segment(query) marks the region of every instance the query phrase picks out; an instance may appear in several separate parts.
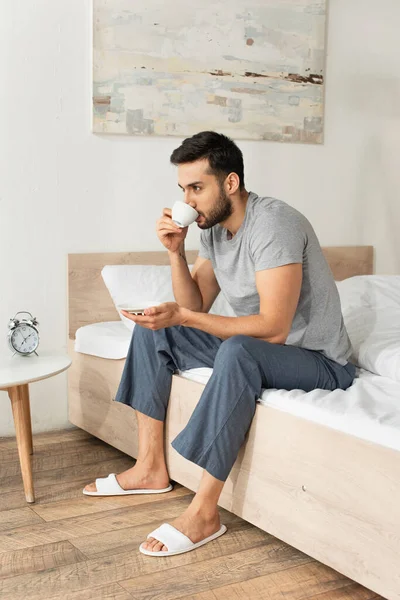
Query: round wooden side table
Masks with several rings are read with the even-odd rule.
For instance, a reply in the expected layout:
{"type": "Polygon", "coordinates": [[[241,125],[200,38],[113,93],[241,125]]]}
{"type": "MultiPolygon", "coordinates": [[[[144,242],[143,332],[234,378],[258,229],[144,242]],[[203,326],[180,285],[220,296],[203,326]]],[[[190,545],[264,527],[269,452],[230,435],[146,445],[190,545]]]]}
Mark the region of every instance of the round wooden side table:
{"type": "Polygon", "coordinates": [[[37,355],[23,356],[17,355],[0,358],[0,390],[7,391],[11,402],[19,457],[26,500],[29,504],[35,502],[34,495],[31,460],[30,456],[33,452],[29,391],[29,384],[33,382],[51,377],[68,369],[72,361],[68,355],[37,355]]]}

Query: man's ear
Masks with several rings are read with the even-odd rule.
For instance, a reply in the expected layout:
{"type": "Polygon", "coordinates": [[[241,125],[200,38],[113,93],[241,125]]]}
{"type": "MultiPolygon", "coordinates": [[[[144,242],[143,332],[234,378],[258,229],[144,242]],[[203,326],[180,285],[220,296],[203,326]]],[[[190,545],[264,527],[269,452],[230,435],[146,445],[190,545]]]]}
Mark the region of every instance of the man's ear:
{"type": "Polygon", "coordinates": [[[240,186],[240,182],[239,177],[234,171],[227,176],[225,183],[226,192],[231,195],[235,193],[239,188],[240,186]]]}

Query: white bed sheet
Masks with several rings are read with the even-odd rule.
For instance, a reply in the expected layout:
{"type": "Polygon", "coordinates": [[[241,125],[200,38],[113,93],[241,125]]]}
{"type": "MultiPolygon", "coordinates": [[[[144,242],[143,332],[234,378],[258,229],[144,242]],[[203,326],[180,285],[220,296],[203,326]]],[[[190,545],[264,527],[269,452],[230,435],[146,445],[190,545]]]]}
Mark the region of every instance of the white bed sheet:
{"type": "MultiPolygon", "coordinates": [[[[307,393],[301,390],[263,390],[260,403],[352,435],[400,451],[400,383],[386,377],[379,376],[362,369],[357,369],[357,376],[350,389],[329,391],[318,389],[307,393]]],[[[75,351],[106,358],[119,359],[126,357],[132,334],[121,321],[98,323],[81,327],[76,333],[75,351]]],[[[178,373],[188,379],[206,384],[212,375],[212,369],[198,368],[178,373]]]]}

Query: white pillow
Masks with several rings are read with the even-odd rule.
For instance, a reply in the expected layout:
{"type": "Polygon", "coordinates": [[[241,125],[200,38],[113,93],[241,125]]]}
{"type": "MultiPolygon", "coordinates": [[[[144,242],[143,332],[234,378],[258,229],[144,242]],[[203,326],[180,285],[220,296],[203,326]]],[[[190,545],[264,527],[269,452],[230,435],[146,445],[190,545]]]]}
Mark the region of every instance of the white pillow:
{"type": "Polygon", "coordinates": [[[379,375],[388,377],[400,383],[400,276],[376,276],[372,275],[352,277],[337,284],[341,301],[343,317],[353,348],[353,352],[350,360],[358,366],[379,375]]]}
{"type": "Polygon", "coordinates": [[[367,275],[365,276],[355,276],[336,283],[338,288],[342,305],[342,309],[346,310],[352,306],[370,306],[378,308],[400,308],[400,276],[394,275],[367,275]]]}
{"type": "Polygon", "coordinates": [[[124,324],[131,330],[135,328],[135,323],[121,314],[118,307],[123,304],[131,304],[140,307],[141,303],[151,298],[161,303],[174,301],[170,266],[140,265],[107,265],[102,268],[101,274],[107,288],[113,300],[115,306],[124,324]]]}
{"type": "MultiPolygon", "coordinates": [[[[101,272],[102,277],[123,322],[131,331],[134,329],[135,323],[121,314],[118,307],[123,304],[132,304],[140,307],[141,302],[151,299],[157,300],[159,303],[175,301],[173,292],[170,266],[140,265],[105,265],[101,272]]],[[[218,296],[210,310],[210,314],[219,314],[225,316],[234,316],[234,312],[221,292],[218,296]]],[[[190,271],[194,265],[189,265],[190,271]]]]}

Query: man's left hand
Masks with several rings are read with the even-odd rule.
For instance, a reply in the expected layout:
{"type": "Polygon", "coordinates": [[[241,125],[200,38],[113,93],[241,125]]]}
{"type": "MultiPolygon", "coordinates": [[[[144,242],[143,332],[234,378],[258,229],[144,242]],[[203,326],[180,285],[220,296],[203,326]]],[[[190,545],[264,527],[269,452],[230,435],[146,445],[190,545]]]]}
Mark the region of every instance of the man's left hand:
{"type": "Polygon", "coordinates": [[[125,317],[133,321],[139,325],[148,329],[157,330],[168,327],[183,325],[186,319],[185,310],[187,313],[187,309],[180,307],[176,302],[168,302],[152,307],[146,308],[143,316],[131,314],[123,310],[120,311],[125,317]]]}

